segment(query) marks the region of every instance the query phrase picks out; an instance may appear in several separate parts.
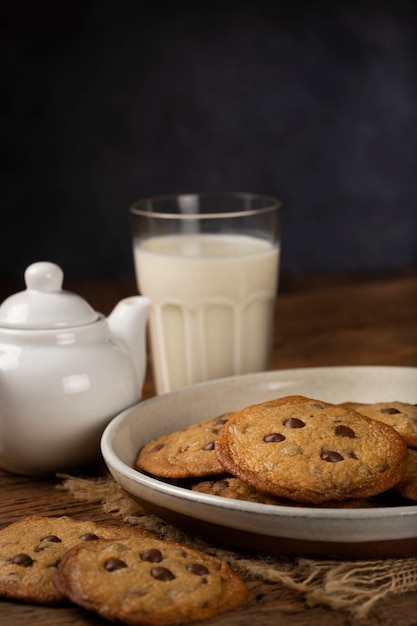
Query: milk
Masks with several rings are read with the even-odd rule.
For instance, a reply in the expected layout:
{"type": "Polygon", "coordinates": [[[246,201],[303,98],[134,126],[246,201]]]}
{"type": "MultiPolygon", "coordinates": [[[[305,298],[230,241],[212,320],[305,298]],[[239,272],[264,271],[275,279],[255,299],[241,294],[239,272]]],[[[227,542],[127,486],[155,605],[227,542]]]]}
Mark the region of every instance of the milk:
{"type": "Polygon", "coordinates": [[[263,370],[267,368],[272,336],[273,309],[276,296],[279,256],[279,248],[263,240],[244,235],[192,234],[154,237],[134,244],[134,257],[139,291],[151,298],[150,331],[153,367],[157,392],[161,393],[209,379],[263,370]]]}

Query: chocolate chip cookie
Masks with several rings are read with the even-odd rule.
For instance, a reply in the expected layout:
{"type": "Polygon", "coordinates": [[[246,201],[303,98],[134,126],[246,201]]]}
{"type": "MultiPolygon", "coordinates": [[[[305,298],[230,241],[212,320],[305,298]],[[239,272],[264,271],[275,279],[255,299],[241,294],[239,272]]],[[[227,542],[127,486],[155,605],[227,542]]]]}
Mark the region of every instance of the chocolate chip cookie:
{"type": "Polygon", "coordinates": [[[328,501],[371,497],[392,487],[404,477],[407,447],[401,436],[391,427],[345,408],[302,396],[291,396],[247,407],[231,417],[217,437],[215,451],[218,459],[227,471],[265,493],[299,502],[319,503],[328,501]]]}
{"type": "Polygon", "coordinates": [[[395,491],[407,499],[417,502],[417,449],[412,448],[408,448],[406,463],[406,472],[404,478],[394,486],[395,491]]]}
{"type": "Polygon", "coordinates": [[[55,584],[71,601],[97,613],[108,620],[118,620],[132,626],[168,626],[172,624],[185,624],[211,618],[225,611],[235,608],[247,599],[248,593],[245,583],[225,562],[199,551],[177,543],[150,538],[145,540],[131,538],[118,541],[104,540],[77,545],[65,554],[54,576],[55,584]]]}
{"type": "Polygon", "coordinates": [[[368,404],[351,402],[346,402],[341,405],[354,410],[361,414],[373,419],[386,423],[396,429],[399,434],[403,437],[409,447],[417,447],[417,405],[398,401],[392,402],[380,402],[368,404]]]}
{"type": "Polygon", "coordinates": [[[191,482],[191,490],[201,493],[205,493],[209,495],[216,495],[222,497],[266,504],[270,504],[274,505],[282,503],[280,499],[262,492],[232,475],[226,475],[222,476],[207,477],[191,482]]]}
{"type": "Polygon", "coordinates": [[[56,518],[52,517],[32,516],[7,526],[0,531],[0,596],[41,604],[54,605],[64,600],[63,594],[57,590],[53,582],[53,574],[64,553],[75,544],[93,542],[100,538],[119,537],[137,535],[140,531],[129,527],[101,526],[89,521],[79,521],[65,516],[56,518]]]}
{"type": "Polygon", "coordinates": [[[224,469],[214,453],[214,443],[220,431],[232,414],[228,413],[217,417],[208,419],[185,428],[160,437],[147,443],[139,453],[135,465],[137,469],[147,472],[159,477],[172,478],[182,478],[204,476],[222,473],[224,469]]]}
{"type": "MultiPolygon", "coordinates": [[[[234,476],[230,475],[202,478],[191,482],[191,490],[201,493],[262,504],[267,504],[277,506],[304,506],[304,504],[283,498],[279,498],[262,492],[234,476]]],[[[366,500],[352,499],[340,501],[332,501],[316,504],[308,504],[312,507],[331,508],[359,508],[366,505],[366,500]]]]}

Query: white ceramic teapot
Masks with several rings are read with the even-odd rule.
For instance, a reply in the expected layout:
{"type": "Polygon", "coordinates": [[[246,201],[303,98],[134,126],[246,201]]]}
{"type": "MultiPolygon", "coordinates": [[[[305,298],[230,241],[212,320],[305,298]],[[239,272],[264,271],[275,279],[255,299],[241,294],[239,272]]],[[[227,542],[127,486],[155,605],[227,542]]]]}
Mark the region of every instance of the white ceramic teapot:
{"type": "Polygon", "coordinates": [[[140,399],[146,366],[145,331],[150,302],[148,298],[135,296],[120,301],[107,319],[93,310],[87,302],[77,295],[62,290],[63,273],[60,267],[52,263],[40,262],[29,266],[25,273],[26,290],[9,297],[0,305],[0,465],[10,471],[22,474],[50,474],[60,470],[87,464],[98,459],[100,454],[100,437],[105,426],[117,413],[134,404],[140,399]]]}

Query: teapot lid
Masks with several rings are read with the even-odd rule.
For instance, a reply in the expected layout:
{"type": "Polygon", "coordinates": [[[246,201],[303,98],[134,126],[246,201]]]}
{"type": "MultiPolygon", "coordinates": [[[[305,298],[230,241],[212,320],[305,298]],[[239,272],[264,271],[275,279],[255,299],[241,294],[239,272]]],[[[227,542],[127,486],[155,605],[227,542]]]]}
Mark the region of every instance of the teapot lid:
{"type": "Polygon", "coordinates": [[[25,329],[50,329],[65,328],[84,325],[97,321],[98,315],[83,298],[73,293],[62,290],[63,272],[59,266],[49,262],[37,262],[26,268],[25,275],[26,290],[15,294],[6,299],[0,306],[0,326],[8,328],[25,329]]]}

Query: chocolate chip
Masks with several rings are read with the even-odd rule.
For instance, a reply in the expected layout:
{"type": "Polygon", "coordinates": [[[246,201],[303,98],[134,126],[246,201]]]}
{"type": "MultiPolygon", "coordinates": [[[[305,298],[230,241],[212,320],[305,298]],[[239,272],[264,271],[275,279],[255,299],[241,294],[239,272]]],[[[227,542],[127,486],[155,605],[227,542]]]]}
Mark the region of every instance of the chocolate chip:
{"type": "Polygon", "coordinates": [[[335,429],[335,435],[339,437],[345,437],[354,438],[356,437],[355,433],[350,427],[343,425],[337,425],[335,429]]]}
{"type": "Polygon", "coordinates": [[[94,541],[99,539],[99,538],[96,534],[89,532],[81,535],[79,538],[82,541],[94,541]]]}
{"type": "Polygon", "coordinates": [[[115,558],[110,558],[104,563],[104,567],[107,571],[111,572],[119,570],[127,567],[127,564],[123,561],[119,559],[115,558]]]}
{"type": "Polygon", "coordinates": [[[384,414],[392,415],[395,414],[399,414],[402,412],[397,409],[393,407],[385,407],[387,408],[382,408],[380,412],[384,414]]]}
{"type": "Polygon", "coordinates": [[[306,425],[305,424],[301,419],[295,418],[288,418],[284,423],[284,425],[290,428],[302,428],[306,425]]]}
{"type": "Polygon", "coordinates": [[[151,574],[155,579],[163,581],[169,581],[175,579],[175,575],[168,569],[163,567],[155,567],[151,569],[151,574]]]}
{"type": "Polygon", "coordinates": [[[229,488],[230,484],[228,479],[226,477],[225,479],[221,479],[215,482],[213,486],[214,491],[217,492],[221,492],[229,488]]]}
{"type": "Polygon", "coordinates": [[[24,553],[19,553],[12,558],[11,561],[14,564],[25,567],[29,567],[33,565],[34,561],[30,556],[24,553]]]}
{"type": "Polygon", "coordinates": [[[201,564],[194,563],[187,566],[187,571],[196,575],[201,576],[205,575],[209,573],[209,571],[205,566],[201,564]]]}
{"type": "Polygon", "coordinates": [[[210,450],[214,450],[215,445],[214,441],[211,441],[204,445],[203,450],[210,451],[210,450]]]}
{"type": "Polygon", "coordinates": [[[60,538],[54,535],[48,535],[50,536],[46,536],[41,539],[42,542],[46,542],[61,543],[62,541],[60,538]]]}
{"type": "Polygon", "coordinates": [[[45,545],[40,545],[35,548],[35,552],[40,553],[38,552],[43,552],[48,547],[44,544],[52,543],[61,543],[62,541],[60,538],[54,535],[49,535],[42,538],[41,539],[41,544],[45,545]]]}
{"type": "Polygon", "coordinates": [[[144,561],[155,562],[159,562],[163,559],[162,554],[159,549],[151,549],[147,550],[141,554],[141,559],[144,561]]]}
{"type": "Polygon", "coordinates": [[[336,463],[340,461],[344,460],[342,455],[335,451],[323,451],[321,455],[321,459],[329,462],[336,463]]]}
{"type": "Polygon", "coordinates": [[[152,452],[156,452],[160,450],[164,447],[164,444],[161,443],[156,445],[149,451],[152,452]]]}
{"type": "Polygon", "coordinates": [[[227,422],[229,418],[224,416],[221,416],[216,420],[215,425],[223,425],[227,422]]]}
{"type": "Polygon", "coordinates": [[[285,436],[279,433],[270,433],[264,437],[264,441],[268,443],[271,442],[281,442],[285,440],[285,436]]]}

